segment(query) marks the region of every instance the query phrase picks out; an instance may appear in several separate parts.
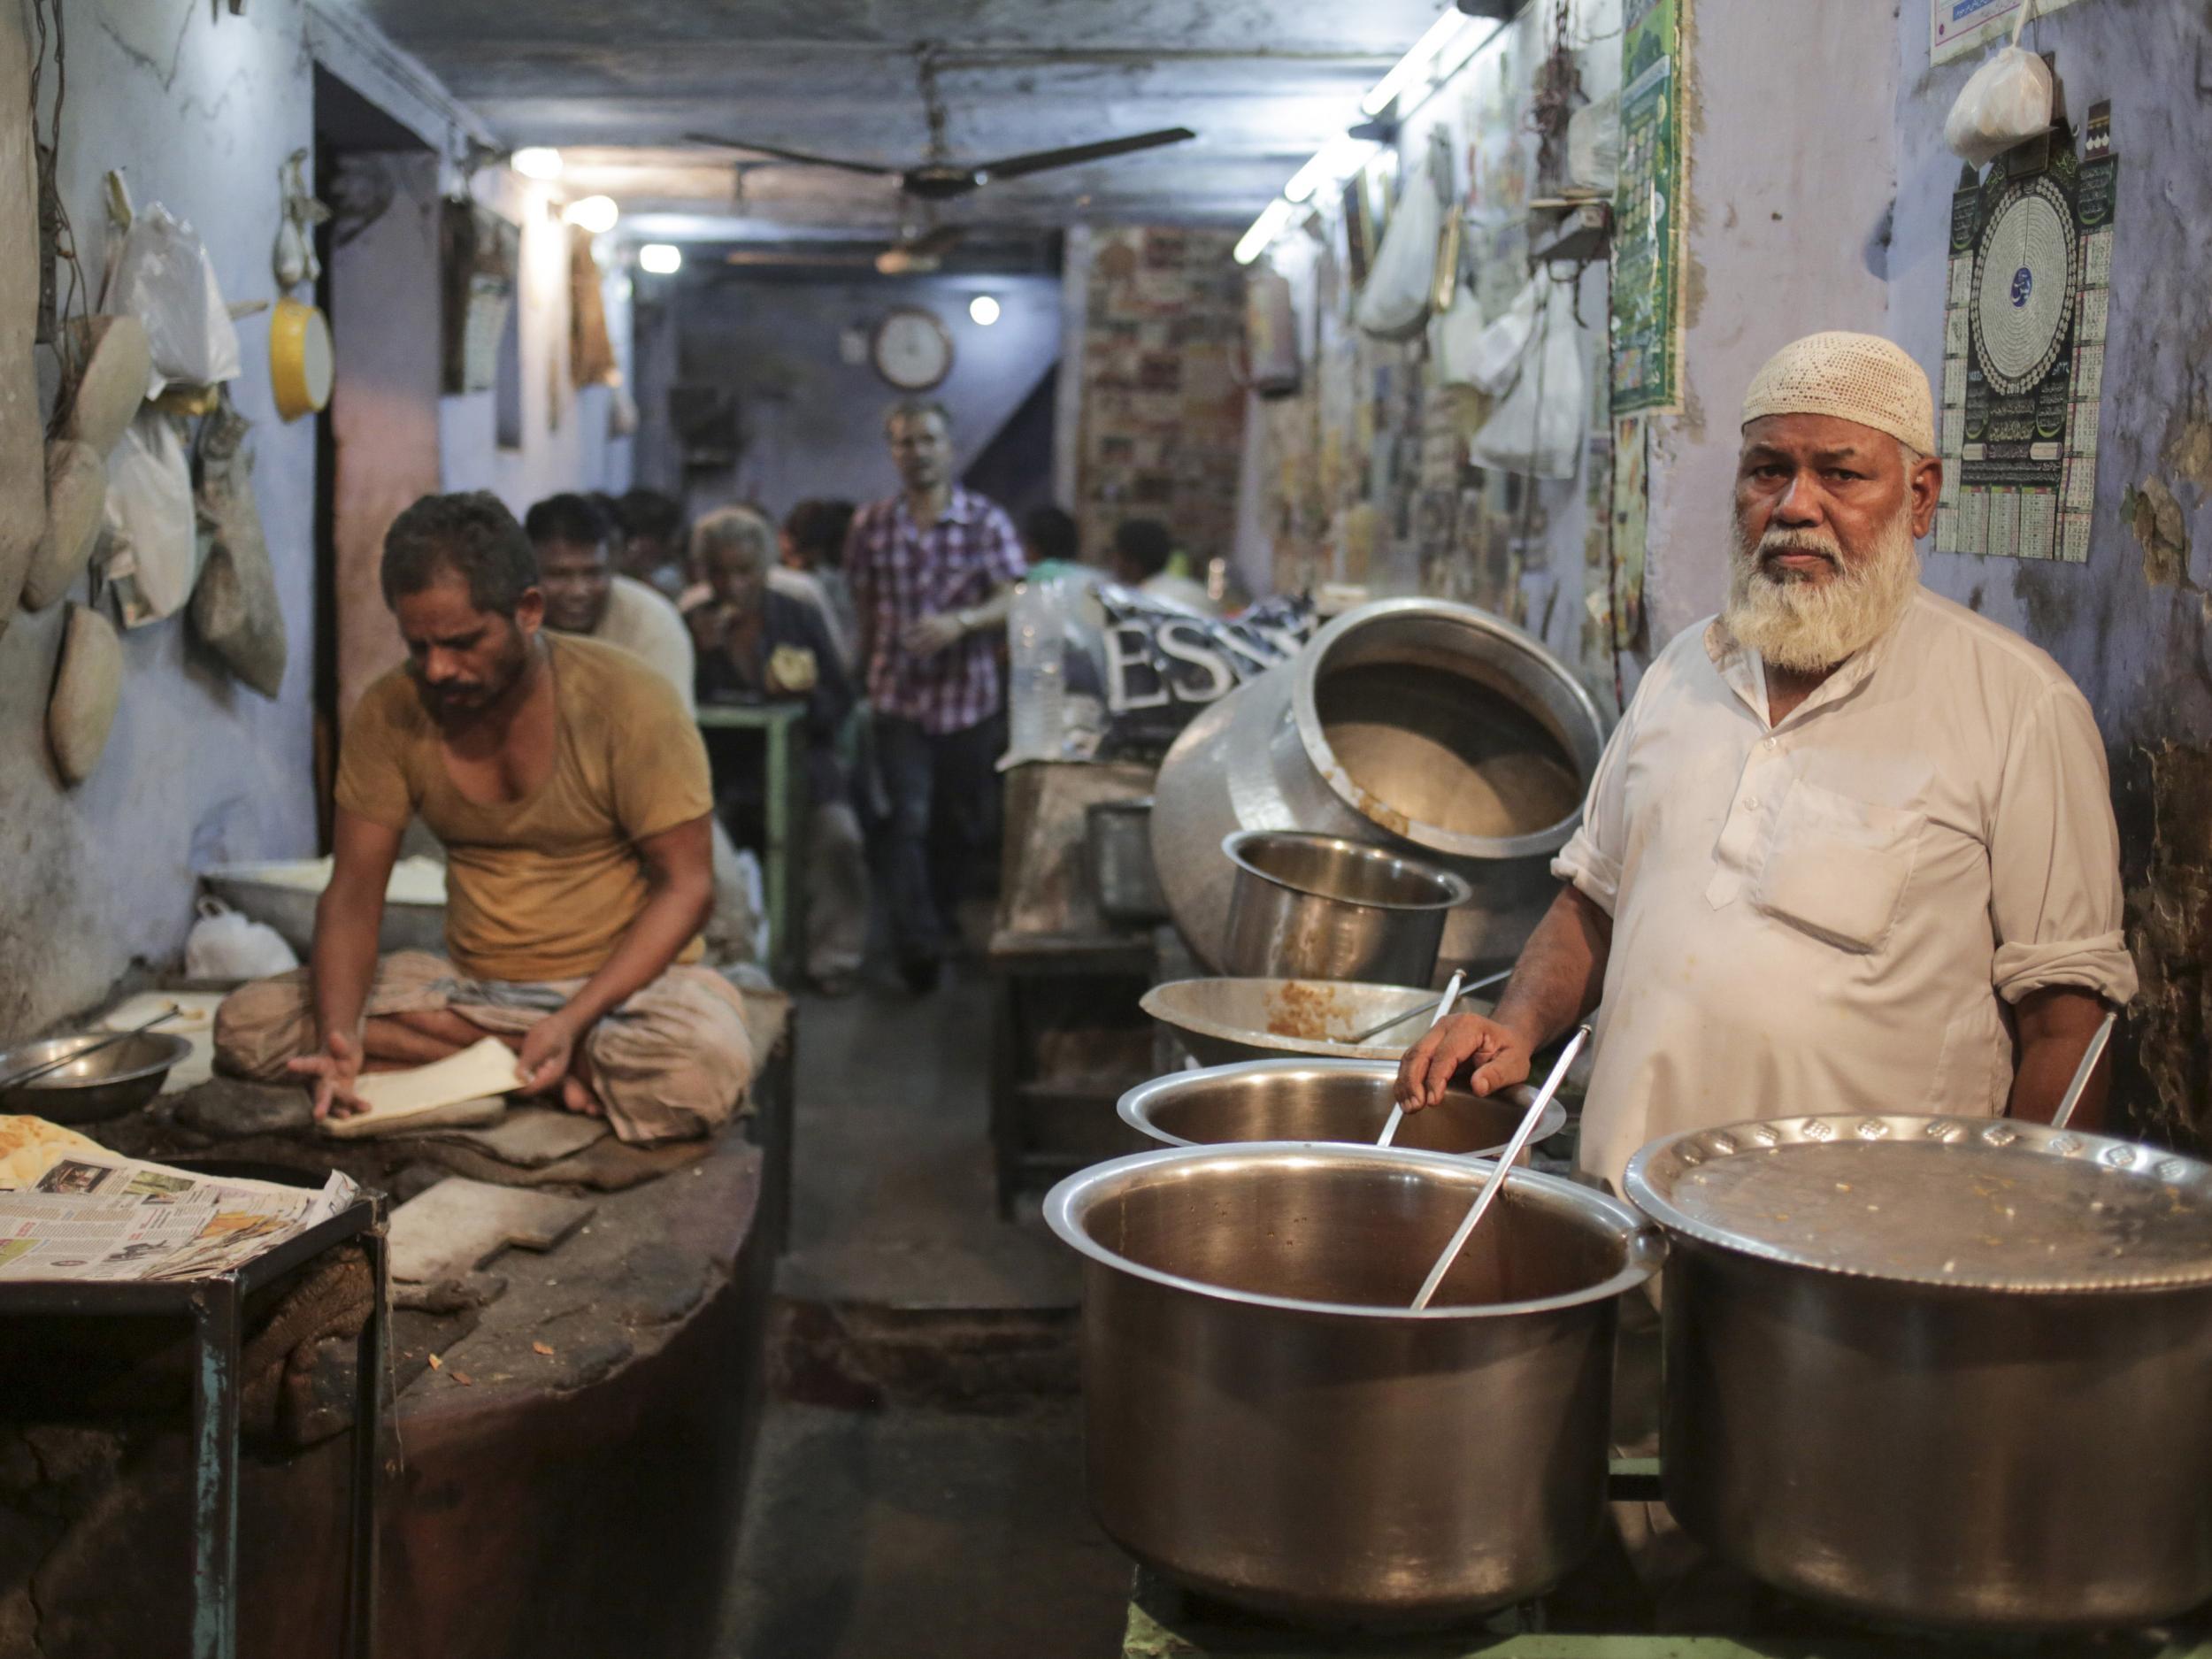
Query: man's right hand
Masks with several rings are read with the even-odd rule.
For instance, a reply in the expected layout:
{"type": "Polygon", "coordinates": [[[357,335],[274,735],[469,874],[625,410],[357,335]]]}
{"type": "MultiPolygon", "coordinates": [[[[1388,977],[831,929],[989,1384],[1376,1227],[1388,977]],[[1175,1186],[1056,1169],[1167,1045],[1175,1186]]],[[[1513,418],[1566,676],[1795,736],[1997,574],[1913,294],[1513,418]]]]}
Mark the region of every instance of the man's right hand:
{"type": "Polygon", "coordinates": [[[1536,1042],[1521,1031],[1481,1016],[1462,1013],[1432,1025],[1402,1058],[1394,1092],[1397,1103],[1411,1111],[1440,1103],[1454,1077],[1465,1068],[1474,1067],[1471,1085],[1473,1093],[1483,1097],[1527,1079],[1536,1042]]]}
{"type": "Polygon", "coordinates": [[[313,1116],[318,1121],[331,1116],[346,1117],[367,1110],[367,1103],[358,1097],[355,1087],[360,1072],[363,1057],[358,1044],[342,1032],[334,1031],[327,1038],[323,1052],[288,1061],[288,1070],[313,1079],[313,1116]]]}

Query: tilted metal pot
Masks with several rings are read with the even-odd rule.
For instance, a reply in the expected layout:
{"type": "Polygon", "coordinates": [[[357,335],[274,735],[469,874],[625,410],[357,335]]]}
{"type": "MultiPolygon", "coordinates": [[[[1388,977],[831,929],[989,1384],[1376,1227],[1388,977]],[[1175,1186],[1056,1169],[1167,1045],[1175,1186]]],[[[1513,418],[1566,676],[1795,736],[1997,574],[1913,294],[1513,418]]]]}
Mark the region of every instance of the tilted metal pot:
{"type": "Polygon", "coordinates": [[[2032,1631],[2143,1624],[2212,1597],[2212,1166],[2115,1140],[2004,1119],[1838,1116],[1750,1123],[1672,1136],[1640,1149],[1625,1171],[1627,1194],[1667,1229],[1663,1482],[1668,1505],[1691,1534],[1779,1588],[1885,1620],[1947,1628],[2032,1631]]]}
{"type": "Polygon", "coordinates": [[[1339,838],[1279,831],[1250,830],[1231,833],[1221,849],[1234,870],[1220,959],[1225,973],[1250,978],[1293,978],[1426,984],[1431,978],[1450,910],[1472,896],[1471,886],[1456,875],[1400,853],[1339,838]]]}
{"type": "Polygon", "coordinates": [[[1605,739],[1599,711],[1566,665],[1528,634],[1475,608],[1432,600],[1394,599],[1363,606],[1333,620],[1296,657],[1231,692],[1194,718],[1162,763],[1156,782],[1152,833],[1156,864],[1173,918],[1208,964],[1218,970],[1230,899],[1229,872],[1219,851],[1224,837],[1239,829],[1302,830],[1402,850],[1448,869],[1472,884],[1472,897],[1452,912],[1440,949],[1448,965],[1509,962],[1556,890],[1548,859],[1571,835],[1605,739]]]}
{"type": "Polygon", "coordinates": [[[1663,1252],[1658,1235],[1625,1205],[1594,1190],[1519,1169],[1427,1310],[1408,1311],[1423,1276],[1496,1166],[1400,1148],[1262,1143],[1150,1153],[1093,1166],[1052,1189],[1046,1219],[1084,1259],[1084,1388],[1090,1498],[1101,1526],[1135,1558],[1194,1589],[1271,1615],[1326,1624],[1418,1624],[1445,1621],[1528,1597],[1558,1580],[1594,1543],[1601,1527],[1617,1300],[1651,1277],[1663,1252]]]}
{"type": "MultiPolygon", "coordinates": [[[[1167,1146],[1270,1141],[1376,1142],[1392,1110],[1396,1062],[1347,1058],[1264,1060],[1171,1073],[1126,1091],[1117,1104],[1120,1118],[1141,1133],[1167,1146]]],[[[1523,1084],[1484,1097],[1455,1087],[1435,1106],[1406,1114],[1393,1141],[1399,1147],[1457,1156],[1494,1156],[1505,1147],[1536,1094],[1523,1084]]],[[[1563,1127],[1566,1109],[1555,1100],[1546,1109],[1531,1140],[1542,1141],[1563,1127]]]]}

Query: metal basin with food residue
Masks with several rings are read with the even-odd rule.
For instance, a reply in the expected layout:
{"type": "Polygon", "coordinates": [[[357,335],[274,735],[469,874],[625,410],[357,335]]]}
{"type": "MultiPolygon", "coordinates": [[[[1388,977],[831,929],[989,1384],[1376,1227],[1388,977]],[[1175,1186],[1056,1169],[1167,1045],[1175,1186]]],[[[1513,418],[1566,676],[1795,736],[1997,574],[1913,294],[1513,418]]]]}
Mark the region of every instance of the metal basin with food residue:
{"type": "MultiPolygon", "coordinates": [[[[1152,987],[1141,1000],[1142,1010],[1175,1033],[1183,1048],[1202,1066],[1296,1056],[1394,1060],[1425,1032],[1439,999],[1435,990],[1355,981],[1296,979],[1221,977],[1169,981],[1152,987]],[[1399,1015],[1404,1018],[1360,1045],[1343,1041],[1399,1015]]],[[[1456,1010],[1486,1014],[1493,1005],[1485,999],[1463,998],[1456,1010]]]]}
{"type": "MultiPolygon", "coordinates": [[[[1124,1121],[1157,1142],[1176,1146],[1270,1141],[1376,1142],[1392,1110],[1395,1061],[1278,1059],[1175,1073],[1145,1083],[1122,1095],[1118,1108],[1124,1121]]],[[[1464,1089],[1452,1089],[1440,1104],[1404,1115],[1394,1143],[1409,1148],[1459,1156],[1492,1156],[1503,1148],[1534,1098],[1534,1091],[1524,1084],[1481,1098],[1464,1089]]],[[[1565,1109],[1555,1101],[1548,1103],[1531,1140],[1538,1141],[1556,1133],[1565,1123],[1565,1109]]]]}
{"type": "Polygon", "coordinates": [[[1426,1310],[1408,1311],[1424,1276],[1496,1166],[1398,1148],[1263,1143],[1155,1152],[1095,1165],[1058,1184],[1046,1201],[1047,1222],[1084,1259],[1083,1373],[1090,1503],[1104,1531],[1139,1561],[1193,1589],[1269,1615],[1330,1626],[1415,1627],[1442,1623],[1530,1597],[1560,1579],[1597,1540],[1603,1520],[1613,1339],[1619,1296],[1650,1279],[1664,1252],[1657,1233],[1607,1194],[1518,1168],[1426,1310]]]}
{"type": "Polygon", "coordinates": [[[186,1038],[158,1032],[141,1032],[113,1041],[114,1033],[90,1031],[26,1044],[0,1056],[0,1077],[13,1077],[71,1056],[78,1056],[29,1081],[0,1089],[0,1112],[30,1114],[63,1125],[103,1121],[140,1108],[157,1095],[169,1070],[188,1056],[192,1046],[186,1038]]]}

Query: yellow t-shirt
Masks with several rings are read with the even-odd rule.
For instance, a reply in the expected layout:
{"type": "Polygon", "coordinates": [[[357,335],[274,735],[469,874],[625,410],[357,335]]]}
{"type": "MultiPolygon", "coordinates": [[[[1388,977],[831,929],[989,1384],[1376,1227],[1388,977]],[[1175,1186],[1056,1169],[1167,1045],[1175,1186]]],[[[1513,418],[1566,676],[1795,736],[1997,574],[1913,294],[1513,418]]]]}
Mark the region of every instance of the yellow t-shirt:
{"type": "MultiPolygon", "coordinates": [[[[543,634],[557,698],[557,757],[552,773],[532,796],[489,807],[467,801],[449,780],[436,727],[403,667],[381,677],[362,695],[345,732],[334,796],[340,808],[398,831],[418,812],[448,851],[447,951],[463,972],[478,979],[525,983],[587,977],[601,966],[647,902],[649,889],[634,843],[710,813],[712,799],[708,761],[699,733],[664,678],[625,651],[588,639],[543,634]]],[[[696,961],[703,946],[695,938],[678,960],[696,961]]]]}

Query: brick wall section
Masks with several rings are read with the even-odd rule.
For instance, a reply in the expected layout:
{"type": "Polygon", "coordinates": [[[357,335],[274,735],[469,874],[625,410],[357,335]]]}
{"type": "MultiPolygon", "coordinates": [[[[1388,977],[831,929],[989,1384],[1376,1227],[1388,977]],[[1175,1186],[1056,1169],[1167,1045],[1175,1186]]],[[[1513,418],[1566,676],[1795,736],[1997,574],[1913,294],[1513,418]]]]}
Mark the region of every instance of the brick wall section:
{"type": "Polygon", "coordinates": [[[1164,519],[1199,573],[1210,557],[1228,556],[1233,547],[1246,401],[1240,376],[1244,322],[1242,271],[1230,257],[1237,234],[1157,227],[1120,227],[1095,234],[1081,350],[1081,403],[1078,501],[1071,505],[1081,526],[1086,557],[1101,561],[1120,519],[1142,516],[1164,519]]]}

